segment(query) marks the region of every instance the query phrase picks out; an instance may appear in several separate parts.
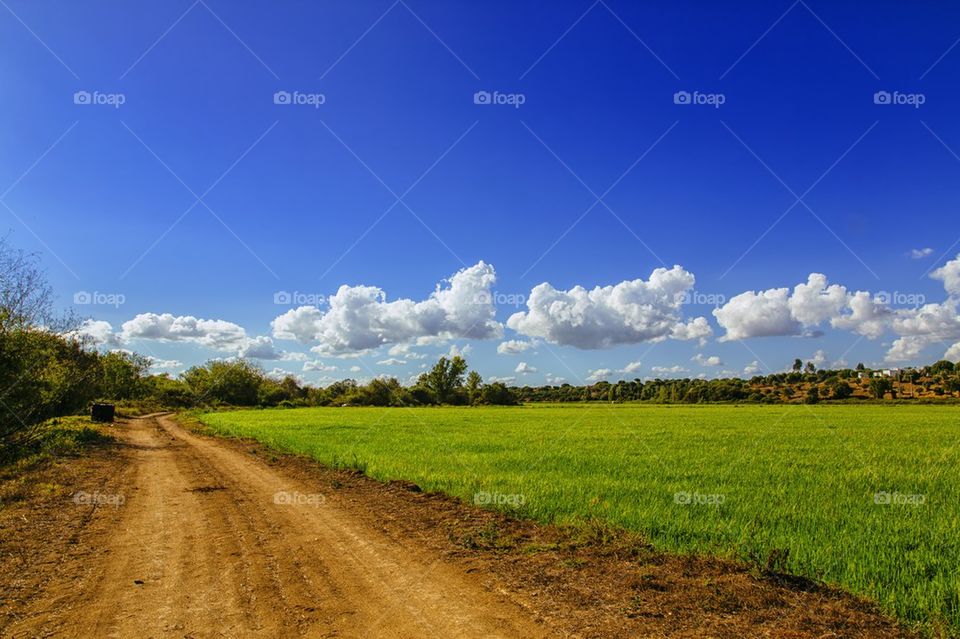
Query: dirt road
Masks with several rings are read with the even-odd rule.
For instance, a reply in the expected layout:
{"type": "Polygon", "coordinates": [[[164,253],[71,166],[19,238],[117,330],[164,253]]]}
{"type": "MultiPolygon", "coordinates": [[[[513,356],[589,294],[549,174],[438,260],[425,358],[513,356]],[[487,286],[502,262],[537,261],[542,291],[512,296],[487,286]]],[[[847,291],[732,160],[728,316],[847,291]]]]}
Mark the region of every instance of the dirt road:
{"type": "Polygon", "coordinates": [[[438,493],[423,493],[410,482],[378,482],[352,471],[326,468],[307,458],[279,455],[259,443],[200,436],[162,415],[119,422],[102,430],[113,438],[77,456],[55,457],[27,472],[0,472],[0,637],[193,638],[231,637],[520,638],[539,637],[697,639],[821,639],[825,637],[888,639],[916,636],[880,613],[874,605],[821,584],[777,575],[757,576],[751,567],[716,558],[680,556],[659,552],[632,533],[599,526],[545,526],[474,506],[438,493]]]}
{"type": "Polygon", "coordinates": [[[132,480],[125,490],[117,528],[103,539],[102,561],[91,562],[89,572],[71,587],[77,596],[37,602],[37,614],[8,629],[15,637],[58,633],[78,637],[538,637],[547,635],[515,597],[487,590],[477,579],[414,544],[402,544],[353,517],[315,484],[295,479],[220,441],[194,435],[164,416],[129,421],[121,435],[134,457],[132,480]],[[42,614],[43,605],[56,605],[55,614],[42,614]]]}

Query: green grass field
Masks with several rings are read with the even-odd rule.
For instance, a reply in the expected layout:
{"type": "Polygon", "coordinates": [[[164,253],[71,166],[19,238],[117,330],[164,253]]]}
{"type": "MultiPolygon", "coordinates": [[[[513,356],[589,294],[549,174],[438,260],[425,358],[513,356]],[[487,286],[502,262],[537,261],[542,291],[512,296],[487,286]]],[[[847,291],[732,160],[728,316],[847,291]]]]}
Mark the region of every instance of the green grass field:
{"type": "Polygon", "coordinates": [[[253,437],[279,450],[307,454],[329,465],[357,467],[376,479],[404,479],[472,501],[500,502],[502,508],[546,522],[575,523],[593,518],[641,532],[660,549],[714,554],[760,562],[789,550],[784,568],[791,573],[812,577],[872,598],[893,614],[928,627],[943,623],[960,631],[960,408],[919,406],[720,406],[555,405],[512,408],[331,408],[204,413],[199,419],[220,435],[253,437]]]}

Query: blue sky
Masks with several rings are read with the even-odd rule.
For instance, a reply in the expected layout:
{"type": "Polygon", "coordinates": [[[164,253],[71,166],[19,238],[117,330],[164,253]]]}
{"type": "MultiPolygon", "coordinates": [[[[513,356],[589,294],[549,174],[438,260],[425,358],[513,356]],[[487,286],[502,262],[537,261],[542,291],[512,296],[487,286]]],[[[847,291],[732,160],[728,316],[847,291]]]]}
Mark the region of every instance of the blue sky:
{"type": "Polygon", "coordinates": [[[960,160],[958,8],[894,3],[788,3],[467,2],[235,3],[220,1],[43,3],[3,0],[0,5],[0,122],[0,214],[14,244],[41,253],[62,305],[97,320],[103,345],[147,352],[176,371],[212,357],[230,357],[259,337],[264,368],[288,370],[314,382],[387,373],[406,379],[439,354],[461,348],[481,374],[527,382],[669,375],[713,375],[782,369],[796,356],[825,363],[912,364],[960,353],[952,275],[958,270],[960,160]],[[482,261],[496,271],[488,306],[463,310],[460,301],[428,302],[438,282],[482,261]],[[335,312],[327,300],[342,285],[379,287],[386,303],[403,298],[429,304],[409,312],[368,299],[361,315],[335,312]],[[670,277],[693,274],[683,305],[663,302],[675,290],[648,285],[654,269],[675,267],[670,277]],[[793,292],[813,272],[829,279],[815,300],[831,308],[812,313],[793,292]],[[745,292],[780,288],[787,295],[741,300],[718,317],[712,312],[745,292]],[[273,302],[284,291],[319,307],[275,321],[297,307],[273,302]],[[701,316],[710,330],[682,339],[667,324],[686,325],[701,316]],[[852,316],[855,291],[870,292],[874,314],[852,316]],[[641,282],[583,298],[567,291],[641,282]],[[365,330],[385,343],[373,351],[352,338],[365,330]],[[517,355],[496,352],[508,339],[530,345],[517,355]],[[531,290],[545,282],[553,291],[530,308],[531,290]]]}

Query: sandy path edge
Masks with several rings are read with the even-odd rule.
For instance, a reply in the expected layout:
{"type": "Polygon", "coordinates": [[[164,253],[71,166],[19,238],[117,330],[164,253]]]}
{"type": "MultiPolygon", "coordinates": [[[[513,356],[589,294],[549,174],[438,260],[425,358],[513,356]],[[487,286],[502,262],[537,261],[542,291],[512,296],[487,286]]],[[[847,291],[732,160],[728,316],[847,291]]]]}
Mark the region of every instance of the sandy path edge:
{"type": "Polygon", "coordinates": [[[132,457],[133,469],[117,526],[104,537],[101,559],[73,584],[76,597],[61,597],[55,616],[30,615],[6,630],[14,636],[35,636],[61,632],[80,637],[375,637],[538,637],[547,635],[519,598],[491,590],[463,569],[413,544],[401,544],[352,516],[314,483],[290,476],[217,440],[191,434],[168,416],[158,415],[132,420],[118,431],[132,457]]]}

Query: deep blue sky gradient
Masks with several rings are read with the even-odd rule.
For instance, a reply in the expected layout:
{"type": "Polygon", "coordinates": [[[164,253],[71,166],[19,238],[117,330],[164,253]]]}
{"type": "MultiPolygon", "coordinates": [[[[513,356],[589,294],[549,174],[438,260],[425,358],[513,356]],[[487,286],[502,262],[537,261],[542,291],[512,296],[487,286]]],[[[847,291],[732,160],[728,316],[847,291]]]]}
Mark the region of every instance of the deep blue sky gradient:
{"type": "MultiPolygon", "coordinates": [[[[852,289],[916,292],[942,300],[942,285],[922,275],[955,255],[960,178],[960,138],[960,46],[960,9],[941,3],[830,3],[436,2],[231,2],[215,0],[150,3],[4,0],[0,12],[0,192],[28,172],[2,199],[18,215],[0,207],[15,244],[41,252],[65,308],[76,290],[122,292],[124,306],[79,309],[118,325],[141,311],[164,312],[236,321],[253,334],[268,334],[276,290],[333,293],[340,284],[380,285],[390,297],[425,298],[441,279],[483,258],[498,269],[498,292],[526,294],[543,280],[559,288],[605,285],[649,275],[660,264],[679,264],[697,276],[697,291],[732,296],[743,291],[795,285],[817,271],[852,289]],[[231,230],[197,204],[145,257],[145,252],[193,202],[205,191],[269,128],[259,143],[203,198],[231,230]],[[393,202],[403,192],[462,136],[461,140],[403,199],[430,230],[399,204],[351,251],[336,262],[393,202]],[[599,204],[524,275],[601,194],[669,128],[668,132],[603,199],[627,227],[599,204]],[[831,230],[799,204],[726,275],[722,276],[791,204],[805,191],[836,163],[804,199],[831,230]],[[124,93],[121,108],[73,104],[75,90],[124,93]],[[274,105],[277,90],[325,94],[322,107],[274,105]],[[873,104],[878,90],[925,94],[923,107],[873,104]],[[477,90],[524,94],[522,107],[473,104],[477,90]],[[673,104],[679,90],[725,94],[722,107],[673,104]],[[935,249],[927,260],[912,260],[905,254],[921,246],[935,249]]],[[[697,351],[719,355],[733,371],[759,357],[773,369],[822,349],[836,359],[857,340],[852,334],[830,332],[820,339],[772,338],[737,344],[664,343],[595,351],[558,348],[523,357],[541,369],[568,378],[642,358],[645,367],[680,365],[702,372],[689,358],[697,351]]],[[[495,355],[495,342],[473,344],[473,361],[486,375],[509,375],[518,360],[495,355]]],[[[152,353],[193,363],[211,354],[183,344],[151,345],[152,353]]],[[[845,359],[880,362],[888,340],[860,341],[845,359]]],[[[517,309],[502,307],[501,322],[517,309]]]]}

